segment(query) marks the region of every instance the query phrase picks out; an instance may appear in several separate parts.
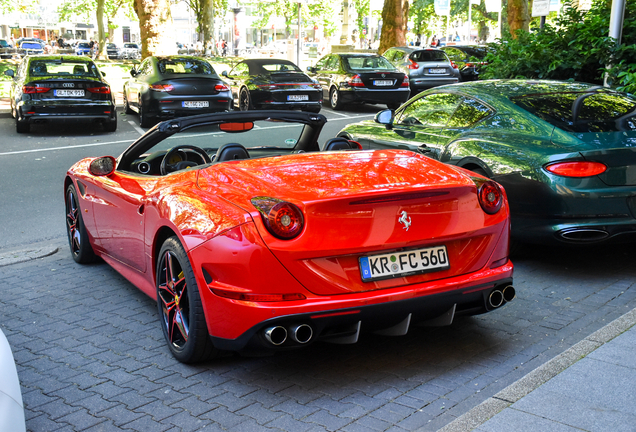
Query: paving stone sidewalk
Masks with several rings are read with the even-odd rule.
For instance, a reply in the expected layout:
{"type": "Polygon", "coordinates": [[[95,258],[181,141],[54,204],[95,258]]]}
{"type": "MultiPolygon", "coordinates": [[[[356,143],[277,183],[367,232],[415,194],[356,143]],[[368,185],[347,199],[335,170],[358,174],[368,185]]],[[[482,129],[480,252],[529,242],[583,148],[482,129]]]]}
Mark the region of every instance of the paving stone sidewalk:
{"type": "Polygon", "coordinates": [[[634,255],[629,246],[590,251],[570,251],[535,248],[516,259],[515,284],[519,298],[500,309],[481,316],[459,319],[450,327],[412,329],[407,336],[393,338],[364,333],[357,345],[314,344],[302,350],[255,358],[232,355],[217,361],[187,366],[174,361],[167,350],[158,323],[155,303],[103,263],[81,267],[70,258],[65,240],[59,240],[57,254],[1,267],[0,324],[12,347],[21,381],[28,429],[34,431],[187,431],[191,430],[256,431],[438,431],[608,324],[636,307],[636,269],[633,265],[634,255]]]}

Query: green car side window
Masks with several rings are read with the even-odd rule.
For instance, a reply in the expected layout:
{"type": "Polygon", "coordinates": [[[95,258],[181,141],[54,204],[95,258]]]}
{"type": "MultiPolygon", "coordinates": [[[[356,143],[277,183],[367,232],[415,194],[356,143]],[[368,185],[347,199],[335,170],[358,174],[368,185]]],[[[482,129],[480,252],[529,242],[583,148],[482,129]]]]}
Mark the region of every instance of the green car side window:
{"type": "Polygon", "coordinates": [[[446,125],[456,109],[462,97],[456,94],[444,93],[434,93],[418,99],[406,107],[399,115],[394,124],[400,125],[411,126],[444,127],[446,125]]]}
{"type": "Polygon", "coordinates": [[[491,109],[475,100],[470,98],[464,98],[462,102],[458,107],[448,123],[448,127],[457,128],[469,127],[473,125],[489,115],[493,112],[491,109]]]}

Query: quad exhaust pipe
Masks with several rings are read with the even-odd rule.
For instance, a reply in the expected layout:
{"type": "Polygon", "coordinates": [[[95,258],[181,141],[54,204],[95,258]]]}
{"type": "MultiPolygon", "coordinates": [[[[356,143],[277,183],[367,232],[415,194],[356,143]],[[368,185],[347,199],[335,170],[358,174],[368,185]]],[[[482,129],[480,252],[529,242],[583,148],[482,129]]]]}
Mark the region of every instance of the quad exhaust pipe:
{"type": "Polygon", "coordinates": [[[311,326],[307,324],[291,325],[287,328],[283,326],[274,326],[266,328],[263,333],[266,341],[275,346],[279,346],[286,342],[289,336],[293,342],[300,344],[306,344],[313,338],[313,330],[311,326]]]}
{"type": "Polygon", "coordinates": [[[499,307],[508,302],[512,301],[516,296],[516,291],[512,285],[508,285],[501,289],[495,289],[488,295],[487,302],[490,309],[494,309],[499,307]]]}

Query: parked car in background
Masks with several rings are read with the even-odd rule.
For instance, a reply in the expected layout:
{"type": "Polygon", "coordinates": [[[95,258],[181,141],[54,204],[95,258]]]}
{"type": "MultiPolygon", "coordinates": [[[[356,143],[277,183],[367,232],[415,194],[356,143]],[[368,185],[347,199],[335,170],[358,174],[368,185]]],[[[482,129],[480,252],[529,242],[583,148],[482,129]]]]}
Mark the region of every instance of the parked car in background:
{"type": "Polygon", "coordinates": [[[219,77],[210,63],[205,59],[193,56],[176,55],[174,56],[155,56],[147,57],[137,68],[133,68],[130,73],[133,78],[124,83],[123,96],[124,109],[127,114],[138,112],[141,127],[149,127],[163,119],[230,110],[232,106],[232,96],[229,86],[219,77]]]}
{"type": "Polygon", "coordinates": [[[279,352],[306,347],[320,340],[353,345],[365,331],[392,336],[404,335],[416,324],[450,325],[457,316],[489,312],[514,299],[513,265],[508,258],[509,213],[504,191],[494,182],[408,151],[392,150],[366,152],[354,151],[347,140],[329,139],[324,152],[319,151],[318,138],[327,118],[317,113],[270,111],[207,114],[169,120],[148,131],[118,157],[84,158],[69,169],[64,181],[67,234],[72,258],[82,264],[100,257],[157,302],[159,321],[169,350],[180,362],[193,363],[222,355],[224,350],[243,352],[279,352]]]}
{"type": "Polygon", "coordinates": [[[443,47],[439,48],[444,51],[452,62],[458,66],[460,73],[460,81],[471,81],[479,79],[479,70],[481,66],[485,64],[484,59],[487,53],[487,47],[483,46],[469,45],[466,46],[457,45],[443,47]]]}
{"type": "Polygon", "coordinates": [[[225,71],[222,73],[231,88],[235,105],[242,111],[257,109],[299,109],[304,111],[319,112],[322,104],[322,88],[319,83],[309,77],[297,66],[292,61],[266,58],[245,60],[237,64],[229,73],[225,71]]]}
{"type": "Polygon", "coordinates": [[[447,55],[442,50],[434,48],[406,47],[394,47],[389,49],[382,55],[388,60],[399,70],[405,73],[409,76],[409,82],[411,90],[411,94],[414,95],[423,90],[441,85],[452,84],[459,82],[460,75],[458,67],[450,61],[447,55]]]}
{"type": "Polygon", "coordinates": [[[11,348],[5,335],[0,328],[0,375],[3,379],[0,379],[0,431],[25,432],[26,428],[24,408],[20,384],[14,359],[11,348]]]}
{"type": "Polygon", "coordinates": [[[16,42],[18,50],[18,53],[22,56],[41,54],[44,52],[44,46],[37,41],[33,40],[23,40],[16,42]]]}
{"type": "Polygon", "coordinates": [[[108,43],[107,46],[107,55],[109,59],[121,59],[123,54],[123,52],[122,48],[118,45],[114,43],[108,43]]]}
{"type": "Polygon", "coordinates": [[[382,56],[371,54],[336,54],[332,53],[322,58],[312,67],[308,67],[309,76],[316,79],[322,86],[323,98],[327,98],[332,109],[338,110],[348,103],[359,103],[386,104],[390,109],[395,109],[408,99],[410,93],[408,76],[398,70],[382,56]]]}
{"type": "Polygon", "coordinates": [[[141,49],[139,45],[135,43],[125,43],[123,44],[122,53],[122,58],[127,59],[140,59],[141,57],[141,49]]]}
{"type": "Polygon", "coordinates": [[[79,41],[75,46],[75,54],[78,55],[89,55],[91,54],[91,50],[90,43],[87,41],[79,41]]]}
{"type": "Polygon", "coordinates": [[[114,132],[117,127],[117,116],[114,96],[108,83],[94,62],[85,56],[58,55],[35,55],[25,57],[15,70],[7,69],[4,74],[13,78],[10,89],[10,102],[12,114],[16,121],[16,132],[27,133],[33,123],[51,123],[63,121],[87,121],[101,123],[107,132],[114,132]]]}
{"type": "Polygon", "coordinates": [[[0,39],[0,58],[12,58],[14,54],[13,45],[8,40],[4,39],[0,39]]]}
{"type": "Polygon", "coordinates": [[[393,114],[389,111],[380,112],[374,120],[346,126],[338,135],[358,141],[364,148],[402,148],[425,154],[440,161],[462,167],[493,179],[504,186],[510,202],[513,238],[527,242],[581,245],[636,238],[636,96],[585,83],[533,80],[482,80],[431,89],[412,99],[393,114]]]}

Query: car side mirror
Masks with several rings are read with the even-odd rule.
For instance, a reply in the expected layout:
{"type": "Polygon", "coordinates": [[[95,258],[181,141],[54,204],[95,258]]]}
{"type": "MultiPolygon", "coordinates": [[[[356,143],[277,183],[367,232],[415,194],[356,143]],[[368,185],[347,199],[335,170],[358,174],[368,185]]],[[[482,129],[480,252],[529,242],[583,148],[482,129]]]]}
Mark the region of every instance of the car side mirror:
{"type": "Polygon", "coordinates": [[[316,72],[316,68],[311,66],[308,66],[307,69],[307,71],[314,73],[316,72]]]}
{"type": "Polygon", "coordinates": [[[388,110],[379,111],[375,116],[374,121],[377,123],[385,125],[387,129],[391,129],[392,127],[393,122],[394,118],[394,114],[393,110],[386,109],[388,110]]]}
{"type": "Polygon", "coordinates": [[[228,73],[225,69],[224,71],[222,71],[221,75],[225,77],[229,77],[228,73]]]}
{"type": "Polygon", "coordinates": [[[4,74],[13,78],[15,75],[14,70],[10,69],[6,69],[4,72],[4,74]]]}
{"type": "Polygon", "coordinates": [[[106,76],[106,73],[102,71],[100,71],[100,72],[102,76],[106,76]]]}
{"type": "Polygon", "coordinates": [[[132,77],[136,77],[138,75],[138,71],[136,69],[132,69],[130,70],[130,74],[132,77]]]}
{"type": "Polygon", "coordinates": [[[103,157],[97,158],[92,161],[89,166],[89,171],[92,175],[97,176],[107,176],[113,173],[115,169],[116,161],[114,157],[110,156],[105,156],[103,157]]]}

